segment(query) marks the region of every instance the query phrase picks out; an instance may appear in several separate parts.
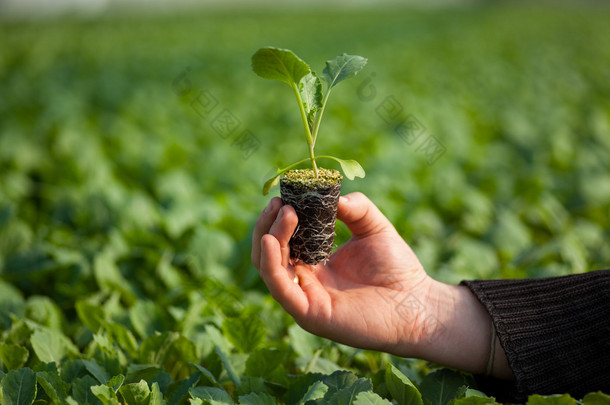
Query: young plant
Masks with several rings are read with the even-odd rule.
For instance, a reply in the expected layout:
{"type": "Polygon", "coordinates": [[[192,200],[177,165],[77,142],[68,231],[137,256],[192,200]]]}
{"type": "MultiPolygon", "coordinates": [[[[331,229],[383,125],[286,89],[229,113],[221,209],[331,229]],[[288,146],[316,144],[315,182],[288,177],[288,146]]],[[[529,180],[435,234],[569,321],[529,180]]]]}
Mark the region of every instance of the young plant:
{"type": "Polygon", "coordinates": [[[354,76],[365,66],[367,59],[360,56],[343,54],[327,61],[321,77],[312,71],[310,67],[290,50],[271,47],[266,47],[258,50],[252,57],[252,67],[255,73],[262,78],[281,81],[289,85],[292,89],[297,101],[302,121],[308,148],[308,158],[299,161],[281,169],[277,169],[275,175],[268,180],[263,187],[263,195],[267,195],[271,188],[279,182],[280,176],[292,168],[309,161],[315,176],[318,177],[317,159],[330,159],[338,161],[344,174],[351,181],[356,177],[364,177],[365,173],[360,164],[354,160],[347,160],[328,155],[316,156],[314,150],[318,136],[322,117],[331,91],[339,82],[354,76]]]}
{"type": "Polygon", "coordinates": [[[329,258],[334,244],[335,226],[342,177],[339,171],[317,168],[316,159],[331,159],[339,162],[346,178],[364,177],[364,171],[358,162],[330,156],[316,156],[314,150],[320,128],[320,124],[331,90],[342,80],[355,76],[366,64],[366,59],[359,56],[343,54],[327,62],[321,77],[315,74],[306,63],[289,50],[268,47],[260,49],[252,56],[253,71],[263,78],[282,81],[290,86],[296,98],[302,120],[309,157],[281,169],[277,169],[275,175],[266,182],[262,190],[265,196],[275,184],[280,183],[280,192],[283,203],[293,207],[298,217],[298,226],[290,240],[290,257],[295,263],[300,261],[308,265],[314,265],[329,258]],[[311,163],[311,169],[296,170],[292,168],[307,162],[311,163]]]}

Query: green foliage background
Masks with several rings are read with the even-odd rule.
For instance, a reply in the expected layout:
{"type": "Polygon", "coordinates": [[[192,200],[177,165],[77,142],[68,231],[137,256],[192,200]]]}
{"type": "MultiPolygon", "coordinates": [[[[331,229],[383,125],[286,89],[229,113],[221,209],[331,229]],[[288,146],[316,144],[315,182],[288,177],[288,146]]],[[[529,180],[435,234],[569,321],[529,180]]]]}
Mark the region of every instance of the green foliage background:
{"type": "MultiPolygon", "coordinates": [[[[597,4],[548,6],[499,4],[428,9],[386,7],[337,9],[217,9],[172,16],[112,16],[82,20],[4,21],[0,24],[0,368],[5,404],[21,380],[21,401],[112,403],[141,395],[141,403],[184,402],[208,401],[205,386],[228,391],[237,402],[279,400],[296,404],[311,383],[319,402],[331,383],[313,372],[355,371],[363,380],[344,372],[341,388],[373,392],[387,398],[398,398],[385,387],[395,378],[385,371],[388,360],[419,387],[423,379],[440,380],[427,363],[342,347],[304,333],[268,295],[249,259],[252,226],[268,200],[259,193],[269,170],[308,156],[296,107],[286,87],[257,78],[250,68],[250,56],[262,45],[290,48],[320,72],[324,61],[344,52],[369,58],[366,69],[333,93],[317,145],[317,153],[354,157],[367,170],[367,178],[345,183],[343,192],[362,191],[378,205],[411,245],[433,277],[450,283],[473,278],[554,276],[608,267],[610,216],[610,8],[597,4]],[[447,150],[431,165],[418,141],[408,144],[379,114],[390,96],[425,127],[421,142],[433,135],[447,150]],[[221,135],[213,129],[215,116],[225,109],[241,122],[235,133],[221,135]],[[257,148],[245,150],[235,138],[247,129],[261,142],[257,148]],[[211,114],[202,114],[192,102],[203,95],[219,103],[211,114]]],[[[345,241],[350,233],[339,223],[337,243],[345,241]]],[[[465,400],[467,391],[452,391],[465,400]]]]}

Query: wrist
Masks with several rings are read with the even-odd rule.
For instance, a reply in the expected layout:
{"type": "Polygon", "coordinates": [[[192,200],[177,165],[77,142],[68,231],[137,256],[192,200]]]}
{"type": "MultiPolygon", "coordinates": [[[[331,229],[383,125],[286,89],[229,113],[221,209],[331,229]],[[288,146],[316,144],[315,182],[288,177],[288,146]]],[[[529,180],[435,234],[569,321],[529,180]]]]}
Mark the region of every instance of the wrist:
{"type": "Polygon", "coordinates": [[[447,284],[435,281],[433,290],[430,300],[430,305],[436,307],[436,313],[440,323],[443,325],[443,329],[436,339],[423,342],[422,350],[423,358],[438,363],[472,373],[481,374],[485,373],[489,357],[491,334],[491,317],[467,287],[447,284]]]}
{"type": "MultiPolygon", "coordinates": [[[[411,307],[417,307],[417,315],[411,325],[404,324],[406,340],[402,344],[407,350],[396,350],[395,355],[420,358],[449,367],[477,374],[485,374],[490,357],[492,330],[491,316],[467,287],[442,283],[429,278],[421,294],[418,293],[419,301],[411,307]]],[[[508,379],[512,378],[512,372],[508,365],[505,354],[496,336],[493,367],[491,374],[495,376],[508,379]]]]}
{"type": "Polygon", "coordinates": [[[442,319],[448,318],[440,313],[446,306],[446,302],[440,302],[438,297],[448,297],[441,291],[445,285],[436,281],[426,274],[423,279],[395,300],[394,312],[398,320],[397,334],[398,338],[388,351],[393,354],[402,357],[413,357],[429,360],[428,355],[438,343],[439,339],[444,338],[447,334],[446,327],[442,319]]]}

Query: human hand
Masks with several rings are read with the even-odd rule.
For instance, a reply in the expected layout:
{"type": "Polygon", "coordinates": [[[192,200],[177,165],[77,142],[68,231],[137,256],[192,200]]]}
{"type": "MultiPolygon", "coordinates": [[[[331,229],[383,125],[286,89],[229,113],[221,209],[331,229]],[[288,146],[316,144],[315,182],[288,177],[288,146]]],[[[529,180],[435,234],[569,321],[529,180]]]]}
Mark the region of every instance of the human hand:
{"type": "MultiPolygon", "coordinates": [[[[327,262],[310,265],[290,262],[289,241],[299,221],[292,206],[283,206],[280,198],[273,198],[260,216],[254,229],[251,259],[273,296],[299,325],[310,332],[350,346],[383,351],[403,357],[417,357],[473,373],[484,373],[489,356],[490,318],[482,306],[466,287],[449,285],[435,281],[426,274],[420,262],[392,225],[372,202],[361,193],[352,193],[340,198],[337,216],[353,232],[350,240],[336,250],[327,262]]],[[[513,378],[503,350],[497,342],[494,354],[495,360],[492,375],[509,379],[513,378]]]]}
{"type": "Polygon", "coordinates": [[[288,243],[299,221],[292,206],[283,206],[279,198],[273,198],[258,220],[253,236],[252,260],[275,299],[292,315],[298,324],[308,331],[335,341],[357,347],[399,353],[411,353],[421,340],[429,338],[431,324],[424,318],[420,320],[422,300],[429,292],[432,280],[426,274],[420,262],[389,221],[369,199],[359,192],[341,197],[338,208],[338,219],[345,223],[352,233],[351,239],[333,253],[328,261],[313,266],[300,263],[290,263],[288,243]],[[294,283],[295,273],[298,278],[298,284],[294,283]]]}

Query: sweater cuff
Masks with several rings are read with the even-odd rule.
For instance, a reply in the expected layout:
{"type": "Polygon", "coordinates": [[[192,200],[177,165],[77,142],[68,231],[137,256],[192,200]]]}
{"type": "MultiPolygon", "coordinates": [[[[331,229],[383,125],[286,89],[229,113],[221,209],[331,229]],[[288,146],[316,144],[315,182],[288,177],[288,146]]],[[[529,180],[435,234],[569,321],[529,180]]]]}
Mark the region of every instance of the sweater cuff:
{"type": "MultiPolygon", "coordinates": [[[[466,285],[484,306],[492,318],[498,336],[516,380],[512,387],[503,386],[495,394],[499,397],[521,400],[534,393],[544,395],[568,393],[577,398],[582,398],[586,393],[599,390],[610,392],[610,373],[607,368],[610,363],[610,270],[601,270],[587,273],[560,277],[516,280],[485,280],[463,281],[461,285],[466,285]]],[[[493,389],[499,386],[497,381],[489,386],[493,389]]]]}

